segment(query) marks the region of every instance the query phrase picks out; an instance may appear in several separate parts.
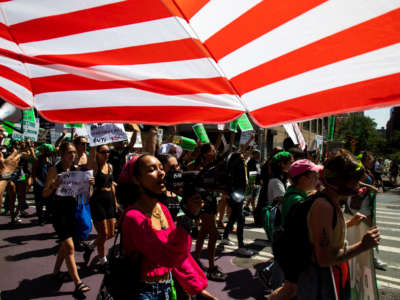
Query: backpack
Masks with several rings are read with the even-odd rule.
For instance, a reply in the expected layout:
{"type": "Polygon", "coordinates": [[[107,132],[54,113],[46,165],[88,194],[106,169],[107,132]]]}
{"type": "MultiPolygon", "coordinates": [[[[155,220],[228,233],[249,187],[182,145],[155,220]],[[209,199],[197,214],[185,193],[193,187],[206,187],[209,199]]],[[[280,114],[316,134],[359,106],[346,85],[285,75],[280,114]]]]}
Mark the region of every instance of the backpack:
{"type": "Polygon", "coordinates": [[[123,220],[127,212],[134,209],[134,207],[123,212],[115,238],[113,247],[109,251],[108,256],[107,254],[108,264],[104,273],[104,277],[98,294],[95,300],[119,300],[126,299],[126,297],[135,293],[135,289],[138,285],[140,280],[140,271],[142,256],[139,252],[134,252],[126,256],[122,254],[123,243],[122,236],[122,228],[123,220]],[[121,242],[117,245],[118,236],[121,242]]]}
{"type": "Polygon", "coordinates": [[[335,228],[337,223],[337,216],[336,207],[326,194],[319,192],[306,198],[293,205],[288,214],[284,226],[275,227],[272,246],[274,257],[285,273],[285,277],[290,273],[292,278],[285,278],[296,282],[301,273],[306,270],[308,266],[312,263],[313,248],[314,248],[310,241],[307,220],[308,214],[314,202],[318,198],[325,198],[332,206],[333,212],[332,228],[335,228]],[[295,278],[292,277],[293,273],[295,278]]]}

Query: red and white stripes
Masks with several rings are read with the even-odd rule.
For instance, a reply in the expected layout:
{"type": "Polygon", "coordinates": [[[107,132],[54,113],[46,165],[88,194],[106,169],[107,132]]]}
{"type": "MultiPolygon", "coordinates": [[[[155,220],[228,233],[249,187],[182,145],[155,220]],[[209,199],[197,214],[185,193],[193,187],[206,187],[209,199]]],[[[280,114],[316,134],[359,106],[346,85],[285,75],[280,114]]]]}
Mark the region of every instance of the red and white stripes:
{"type": "Polygon", "coordinates": [[[300,0],[296,1],[228,0],[127,0],[73,0],[65,1],[43,0],[0,1],[0,96],[20,107],[35,106],[46,119],[59,122],[135,122],[165,124],[189,122],[219,123],[229,121],[247,110],[258,124],[268,126],[342,112],[396,104],[400,102],[400,2],[396,0],[300,0]]]}

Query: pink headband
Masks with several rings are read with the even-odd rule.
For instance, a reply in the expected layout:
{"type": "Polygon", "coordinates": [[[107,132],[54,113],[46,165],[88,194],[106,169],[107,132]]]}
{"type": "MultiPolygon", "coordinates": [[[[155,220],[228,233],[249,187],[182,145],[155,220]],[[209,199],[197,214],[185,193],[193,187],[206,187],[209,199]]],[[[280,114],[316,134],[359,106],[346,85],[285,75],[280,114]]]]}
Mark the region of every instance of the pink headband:
{"type": "Polygon", "coordinates": [[[135,163],[142,155],[136,155],[132,157],[131,158],[127,163],[126,161],[125,165],[124,165],[119,177],[119,183],[127,184],[132,183],[132,179],[135,163]]]}

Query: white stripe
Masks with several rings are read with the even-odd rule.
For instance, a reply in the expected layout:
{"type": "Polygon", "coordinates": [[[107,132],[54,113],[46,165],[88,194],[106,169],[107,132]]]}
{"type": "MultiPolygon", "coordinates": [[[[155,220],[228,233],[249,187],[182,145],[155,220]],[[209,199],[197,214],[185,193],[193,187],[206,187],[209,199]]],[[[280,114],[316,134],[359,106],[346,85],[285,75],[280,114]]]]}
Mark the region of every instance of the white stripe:
{"type": "Polygon", "coordinates": [[[25,64],[26,66],[29,70],[31,78],[35,78],[51,76],[65,74],[67,73],[60,71],[56,69],[58,67],[55,65],[37,65],[26,63],[25,64]]]}
{"type": "Polygon", "coordinates": [[[12,81],[0,76],[0,86],[13,94],[18,97],[29,105],[31,106],[33,103],[33,97],[31,91],[30,91],[24,87],[12,81]]]}
{"type": "Polygon", "coordinates": [[[390,236],[384,235],[382,235],[380,236],[383,241],[390,240],[388,241],[393,241],[400,242],[400,237],[390,236]]]}
{"type": "Polygon", "coordinates": [[[232,22],[246,12],[261,2],[261,0],[245,0],[247,1],[238,0],[234,1],[230,0],[220,0],[216,1],[210,1],[199,11],[190,19],[190,23],[198,34],[202,43],[206,40],[221,29],[232,22]]]}
{"type": "Polygon", "coordinates": [[[13,42],[8,40],[1,37],[0,38],[0,49],[3,49],[8,50],[15,53],[20,54],[21,54],[21,52],[17,45],[13,42]]]}
{"type": "Polygon", "coordinates": [[[381,209],[377,209],[376,211],[378,216],[386,216],[384,215],[399,216],[400,218],[400,212],[395,211],[391,210],[381,209]]]}
{"type": "Polygon", "coordinates": [[[383,281],[377,280],[377,282],[380,288],[381,287],[385,287],[389,288],[398,289],[400,290],[400,285],[398,285],[391,283],[383,281]]]}
{"type": "Polygon", "coordinates": [[[248,232],[261,233],[266,234],[264,229],[262,228],[247,228],[245,229],[247,233],[248,232]]]}
{"type": "Polygon", "coordinates": [[[394,247],[386,246],[379,245],[379,251],[388,252],[398,254],[400,254],[400,249],[398,247],[394,247]]]}
{"type": "MultiPolygon", "coordinates": [[[[377,214],[377,218],[378,222],[380,220],[384,221],[385,220],[397,220],[398,222],[399,218],[398,216],[389,216],[381,214],[377,214]]],[[[398,224],[400,224],[399,222],[398,224]]]]}
{"type": "Polygon", "coordinates": [[[400,283],[400,279],[395,278],[391,277],[378,274],[376,274],[376,277],[379,279],[386,280],[384,281],[389,281],[397,283],[400,283]]]}
{"type": "Polygon", "coordinates": [[[58,1],[52,0],[16,0],[3,3],[1,5],[6,13],[8,25],[11,25],[33,19],[49,16],[67,13],[90,8],[104,5],[112,3],[120,2],[123,0],[84,0],[86,1],[78,0],[58,1]]]}
{"type": "Polygon", "coordinates": [[[391,206],[400,207],[400,204],[392,203],[385,203],[379,202],[381,203],[377,203],[377,207],[379,208],[380,207],[386,208],[387,206],[391,206]]]}
{"type": "Polygon", "coordinates": [[[377,223],[379,227],[380,224],[387,225],[391,225],[400,226],[400,223],[398,222],[393,222],[379,221],[378,219],[377,223]]]}
{"type": "Polygon", "coordinates": [[[220,60],[219,63],[226,73],[229,79],[237,75],[280,56],[336,33],[398,8],[400,4],[399,0],[354,0],[350,1],[346,0],[332,0],[326,2],[277,28],[231,53],[220,60]]]}
{"type": "Polygon", "coordinates": [[[388,227],[379,226],[378,228],[381,232],[385,231],[400,232],[400,229],[388,227]]]}
{"type": "Polygon", "coordinates": [[[277,82],[252,91],[242,96],[242,99],[247,103],[250,110],[255,110],[263,107],[295,98],[346,85],[397,73],[400,72],[400,44],[397,44],[361,55],[316,69],[277,82]]]}
{"type": "Polygon", "coordinates": [[[188,38],[188,34],[176,20],[175,17],[170,17],[151,21],[109,28],[87,32],[56,38],[40,41],[19,44],[22,50],[26,53],[33,56],[38,55],[58,55],[96,52],[135,46],[178,40],[188,38]]]}
{"type": "Polygon", "coordinates": [[[204,94],[184,95],[168,96],[130,88],[123,88],[119,89],[79,91],[56,92],[37,94],[35,97],[35,103],[38,110],[51,110],[81,108],[108,107],[119,106],[190,106],[209,107],[232,108],[243,112],[243,107],[236,102],[236,97],[231,95],[218,95],[204,94]]]}
{"type": "Polygon", "coordinates": [[[220,77],[220,74],[213,68],[211,66],[207,58],[197,59],[180,61],[159,63],[150,64],[109,66],[95,66],[90,69],[99,70],[118,76],[122,79],[138,80],[142,80],[158,78],[169,79],[179,79],[202,78],[209,78],[220,77]]]}
{"type": "Polygon", "coordinates": [[[28,77],[26,73],[26,70],[23,65],[20,61],[3,56],[0,55],[0,65],[3,65],[15,71],[28,77]]]}
{"type": "Polygon", "coordinates": [[[112,80],[142,80],[158,78],[167,79],[211,78],[220,77],[220,74],[211,66],[208,58],[197,59],[180,61],[149,64],[125,65],[110,65],[96,66],[88,68],[79,68],[62,65],[49,65],[43,66],[28,64],[30,69],[32,78],[38,78],[48,76],[59,75],[68,73],[103,81],[112,80]],[[95,70],[98,72],[91,72],[87,70],[95,70]]]}

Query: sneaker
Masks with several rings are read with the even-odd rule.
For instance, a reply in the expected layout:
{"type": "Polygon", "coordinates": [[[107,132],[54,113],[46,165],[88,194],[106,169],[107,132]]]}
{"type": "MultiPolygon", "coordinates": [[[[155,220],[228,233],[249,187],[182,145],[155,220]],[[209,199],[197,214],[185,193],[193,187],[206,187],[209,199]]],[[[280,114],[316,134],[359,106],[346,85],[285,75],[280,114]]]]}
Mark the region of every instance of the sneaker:
{"type": "Polygon", "coordinates": [[[243,247],[241,249],[240,247],[237,251],[237,254],[241,256],[250,257],[255,254],[254,253],[252,250],[247,249],[243,247]]]}
{"type": "Polygon", "coordinates": [[[9,224],[14,225],[21,224],[22,222],[22,221],[19,217],[15,217],[15,218],[11,220],[9,224]]]}
{"type": "Polygon", "coordinates": [[[228,239],[222,239],[221,243],[220,244],[222,245],[233,246],[235,245],[234,242],[233,242],[228,239]]]}
{"type": "Polygon", "coordinates": [[[374,258],[374,264],[375,268],[383,271],[386,271],[387,264],[379,259],[378,258],[374,258]]]}
{"type": "Polygon", "coordinates": [[[209,271],[207,273],[207,278],[210,280],[221,282],[226,280],[227,276],[227,274],[223,273],[219,268],[218,266],[213,267],[215,268],[209,269],[209,271]]]}

